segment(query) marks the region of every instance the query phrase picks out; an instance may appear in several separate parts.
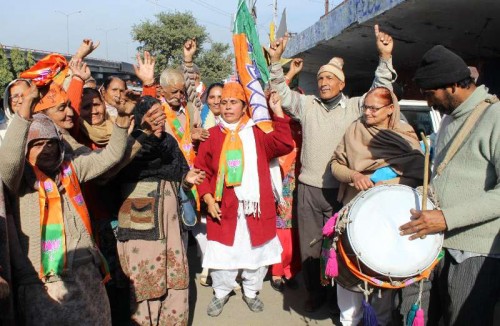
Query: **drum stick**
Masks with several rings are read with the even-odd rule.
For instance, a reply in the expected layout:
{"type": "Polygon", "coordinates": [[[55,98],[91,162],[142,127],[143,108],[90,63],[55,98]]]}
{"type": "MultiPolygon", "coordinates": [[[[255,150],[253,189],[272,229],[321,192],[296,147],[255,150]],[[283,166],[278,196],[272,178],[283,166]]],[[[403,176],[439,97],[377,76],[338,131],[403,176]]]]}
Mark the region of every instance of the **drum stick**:
{"type": "MultiPolygon", "coordinates": [[[[428,188],[429,170],[430,152],[430,148],[428,140],[426,136],[423,132],[420,133],[421,137],[425,147],[424,171],[423,189],[421,211],[428,209],[427,208],[428,188]]],[[[427,236],[424,235],[420,238],[423,239],[427,236]]]]}

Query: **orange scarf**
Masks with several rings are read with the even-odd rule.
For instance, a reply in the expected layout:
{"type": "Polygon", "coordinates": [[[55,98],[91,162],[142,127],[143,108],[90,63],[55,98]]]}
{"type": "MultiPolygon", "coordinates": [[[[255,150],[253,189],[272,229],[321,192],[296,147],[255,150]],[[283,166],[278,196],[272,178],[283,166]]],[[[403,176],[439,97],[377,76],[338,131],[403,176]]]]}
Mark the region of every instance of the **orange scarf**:
{"type": "MultiPolygon", "coordinates": [[[[184,126],[182,126],[180,121],[177,116],[176,112],[165,102],[162,102],[162,106],[166,116],[166,120],[172,131],[173,135],[177,142],[185,158],[190,169],[194,168],[194,162],[196,157],[192,141],[190,127],[190,120],[189,115],[185,110],[186,121],[184,126]]],[[[200,209],[200,204],[199,197],[196,186],[193,186],[191,190],[187,195],[191,199],[193,203],[196,203],[196,208],[199,213],[200,209]]]]}
{"type": "Polygon", "coordinates": [[[215,198],[216,201],[221,201],[224,185],[229,186],[240,186],[242,181],[244,166],[244,160],[243,145],[238,132],[246,125],[249,120],[248,114],[243,116],[234,130],[230,130],[219,123],[222,132],[226,135],[223,144],[219,164],[216,183],[215,198]]]}
{"type": "Polygon", "coordinates": [[[67,61],[65,57],[61,55],[56,53],[52,53],[39,60],[36,64],[20,74],[20,78],[28,79],[32,80],[37,87],[41,87],[53,82],[59,85],[62,85],[66,76],[68,73],[69,69],[67,61]]]}
{"type": "MultiPolygon", "coordinates": [[[[41,241],[41,261],[40,278],[56,275],[61,275],[66,265],[66,244],[62,204],[61,197],[56,183],[35,166],[33,167],[38,183],[38,187],[40,211],[41,241]]],[[[73,206],[80,217],[87,231],[93,240],[89,214],[87,209],[73,165],[70,161],[64,161],[60,168],[60,176],[61,182],[73,206]]],[[[101,254],[101,267],[105,275],[104,282],[106,282],[110,279],[109,270],[106,262],[101,254]]]]}
{"type": "Polygon", "coordinates": [[[180,121],[177,117],[176,111],[172,110],[168,103],[164,102],[162,105],[166,116],[166,120],[172,131],[174,137],[177,141],[182,152],[187,162],[190,169],[194,166],[195,155],[194,148],[192,143],[190,127],[190,121],[189,114],[186,114],[186,121],[185,126],[182,126],[180,121]]]}

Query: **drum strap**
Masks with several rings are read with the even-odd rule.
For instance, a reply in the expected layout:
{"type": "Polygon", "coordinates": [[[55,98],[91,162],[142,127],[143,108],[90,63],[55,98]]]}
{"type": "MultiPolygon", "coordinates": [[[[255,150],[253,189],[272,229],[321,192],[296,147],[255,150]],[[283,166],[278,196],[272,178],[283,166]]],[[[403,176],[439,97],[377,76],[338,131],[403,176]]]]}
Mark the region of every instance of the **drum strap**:
{"type": "Polygon", "coordinates": [[[488,107],[500,100],[495,96],[491,97],[486,99],[477,105],[467,119],[464,124],[458,132],[450,146],[443,160],[439,165],[436,170],[436,176],[440,176],[447,165],[451,160],[468,137],[476,125],[476,124],[488,107]]]}

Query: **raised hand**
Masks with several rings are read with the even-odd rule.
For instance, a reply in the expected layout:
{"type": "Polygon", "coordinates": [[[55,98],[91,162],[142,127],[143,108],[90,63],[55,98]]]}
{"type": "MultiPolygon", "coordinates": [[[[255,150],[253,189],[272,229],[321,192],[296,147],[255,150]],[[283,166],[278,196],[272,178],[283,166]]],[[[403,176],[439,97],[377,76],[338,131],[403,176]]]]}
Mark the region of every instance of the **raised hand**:
{"type": "Polygon", "coordinates": [[[27,120],[31,119],[35,105],[36,101],[39,97],[40,96],[39,91],[37,87],[34,83],[30,83],[30,88],[26,90],[23,94],[23,101],[17,113],[22,117],[27,120]]]}
{"type": "Polygon", "coordinates": [[[197,43],[195,39],[189,39],[184,43],[183,50],[183,56],[184,62],[191,63],[193,60],[194,55],[197,49],[197,43]]]}
{"type": "Polygon", "coordinates": [[[84,82],[91,77],[91,73],[89,68],[87,64],[81,59],[71,59],[69,65],[69,69],[71,70],[72,74],[74,77],[78,77],[84,81],[84,82]]]}
{"type": "Polygon", "coordinates": [[[271,44],[269,48],[265,49],[268,53],[271,59],[271,63],[279,62],[286,47],[289,38],[289,34],[287,32],[284,37],[280,38],[271,44]]]}
{"type": "Polygon", "coordinates": [[[137,61],[137,65],[134,65],[134,70],[137,77],[142,81],[143,85],[150,85],[154,84],[154,79],[155,59],[148,51],[144,51],[144,59],[142,59],[140,53],[137,53],[136,57],[137,61]]]}
{"type": "Polygon", "coordinates": [[[291,63],[290,66],[290,71],[294,72],[295,75],[299,73],[300,73],[303,68],[303,64],[304,62],[302,58],[294,58],[291,63]]]}
{"type": "Polygon", "coordinates": [[[284,117],[284,115],[281,104],[281,98],[277,92],[276,91],[272,91],[269,100],[269,104],[271,108],[275,115],[276,116],[282,118],[284,117]]]}
{"type": "Polygon", "coordinates": [[[115,106],[118,112],[118,115],[125,116],[130,116],[133,112],[133,110],[140,97],[140,93],[136,92],[132,90],[126,90],[124,93],[123,97],[121,97],[119,102],[115,106]]]}
{"type": "Polygon", "coordinates": [[[384,59],[388,59],[392,56],[393,46],[394,45],[392,37],[388,34],[380,31],[377,23],[374,27],[374,31],[376,39],[376,43],[379,54],[380,57],[384,59]]]}
{"type": "Polygon", "coordinates": [[[295,58],[291,61],[290,66],[290,68],[287,74],[286,73],[286,78],[290,81],[298,74],[300,73],[303,68],[303,64],[304,62],[302,58],[295,58]]]}
{"type": "Polygon", "coordinates": [[[74,56],[75,59],[83,59],[94,51],[100,44],[100,42],[98,41],[94,43],[91,39],[84,39],[81,44],[79,48],[74,56]]]}

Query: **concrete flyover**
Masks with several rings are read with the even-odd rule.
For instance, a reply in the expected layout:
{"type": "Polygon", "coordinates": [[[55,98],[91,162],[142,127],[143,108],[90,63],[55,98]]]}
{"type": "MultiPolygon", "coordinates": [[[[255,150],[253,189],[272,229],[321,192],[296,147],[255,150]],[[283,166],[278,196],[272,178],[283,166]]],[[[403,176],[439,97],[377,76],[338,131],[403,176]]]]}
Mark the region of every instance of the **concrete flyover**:
{"type": "Polygon", "coordinates": [[[347,80],[346,92],[351,95],[358,95],[367,90],[371,83],[378,60],[374,43],[373,26],[378,23],[382,30],[391,34],[395,40],[394,65],[399,75],[398,81],[405,86],[405,97],[418,99],[420,94],[411,80],[423,54],[434,45],[442,44],[463,57],[469,65],[477,66],[480,73],[479,82],[487,85],[495,93],[500,93],[500,44],[497,37],[500,26],[500,0],[346,0],[314,24],[291,39],[284,55],[288,57],[301,57],[305,59],[304,72],[301,76],[300,84],[309,94],[317,91],[315,75],[320,66],[335,56],[343,57],[345,62],[344,68],[347,80]]]}

